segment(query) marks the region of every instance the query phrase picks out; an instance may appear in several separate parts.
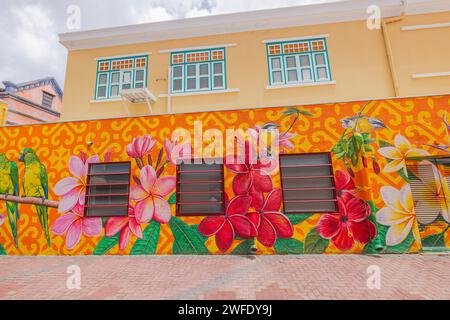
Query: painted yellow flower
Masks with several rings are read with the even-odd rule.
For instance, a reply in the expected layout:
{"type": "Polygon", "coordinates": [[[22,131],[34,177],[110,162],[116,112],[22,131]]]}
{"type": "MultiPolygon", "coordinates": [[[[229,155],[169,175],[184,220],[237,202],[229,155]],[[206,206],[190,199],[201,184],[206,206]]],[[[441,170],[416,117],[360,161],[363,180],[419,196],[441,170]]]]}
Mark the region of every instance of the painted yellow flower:
{"type": "Polygon", "coordinates": [[[440,172],[438,167],[429,161],[423,160],[418,164],[417,169],[418,180],[414,179],[410,182],[415,184],[415,188],[413,188],[413,196],[416,201],[416,210],[418,222],[425,225],[429,224],[435,221],[440,213],[446,221],[450,223],[450,187],[447,181],[450,177],[446,177],[445,172],[440,172]]]}
{"type": "Polygon", "coordinates": [[[394,246],[403,242],[412,230],[415,239],[420,243],[420,236],[414,208],[414,203],[410,187],[409,185],[405,185],[401,190],[396,189],[390,186],[383,186],[380,191],[386,206],[377,212],[376,217],[377,221],[381,224],[389,227],[386,236],[386,244],[389,246],[394,246]]]}
{"type": "Polygon", "coordinates": [[[383,171],[387,173],[392,172],[396,172],[402,169],[406,176],[407,174],[405,159],[408,157],[425,156],[430,154],[427,151],[413,147],[407,139],[403,135],[398,134],[394,139],[394,146],[384,147],[380,148],[378,151],[381,155],[388,159],[393,160],[384,167],[383,171]]]}

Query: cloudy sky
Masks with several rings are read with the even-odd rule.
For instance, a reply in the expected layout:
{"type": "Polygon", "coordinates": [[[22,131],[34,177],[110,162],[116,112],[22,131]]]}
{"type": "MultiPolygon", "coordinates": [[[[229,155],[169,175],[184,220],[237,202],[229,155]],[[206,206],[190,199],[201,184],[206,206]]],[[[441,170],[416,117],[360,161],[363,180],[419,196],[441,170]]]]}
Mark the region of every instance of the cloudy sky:
{"type": "Polygon", "coordinates": [[[67,23],[69,15],[67,11],[69,6],[74,5],[80,7],[81,17],[81,30],[132,24],[228,13],[315,3],[330,2],[334,0],[126,0],[0,0],[0,41],[1,45],[0,54],[0,81],[8,80],[15,82],[23,82],[48,76],[54,76],[63,86],[66,60],[66,50],[58,41],[58,33],[68,32],[67,23]]]}

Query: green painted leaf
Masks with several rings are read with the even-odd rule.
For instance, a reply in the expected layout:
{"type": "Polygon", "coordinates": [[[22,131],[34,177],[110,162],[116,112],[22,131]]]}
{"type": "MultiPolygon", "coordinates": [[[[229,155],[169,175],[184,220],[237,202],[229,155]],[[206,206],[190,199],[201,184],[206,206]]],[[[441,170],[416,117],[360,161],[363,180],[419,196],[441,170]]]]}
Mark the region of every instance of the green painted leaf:
{"type": "Polygon", "coordinates": [[[277,241],[274,246],[275,252],[278,254],[303,254],[303,243],[300,241],[293,238],[288,238],[286,239],[282,238],[278,238],[277,241]]]}
{"type": "Polygon", "coordinates": [[[286,109],[281,112],[282,114],[289,115],[296,114],[300,114],[308,116],[313,116],[313,114],[308,111],[295,108],[296,107],[292,107],[287,109],[286,109]]]}
{"type": "Polygon", "coordinates": [[[445,246],[445,230],[444,232],[436,234],[431,235],[426,237],[422,239],[422,246],[425,248],[435,248],[440,247],[444,248],[445,246]]]}
{"type": "Polygon", "coordinates": [[[174,237],[173,248],[173,254],[209,254],[208,250],[204,244],[204,241],[197,230],[192,228],[178,217],[172,217],[169,223],[171,229],[174,237]]]}
{"type": "Polygon", "coordinates": [[[171,196],[168,201],[169,204],[176,204],[176,192],[174,192],[171,196]]]}
{"type": "Polygon", "coordinates": [[[0,255],[7,255],[7,253],[3,245],[0,243],[0,255]]]}
{"type": "Polygon", "coordinates": [[[388,142],[383,140],[379,140],[378,142],[381,148],[382,147],[392,147],[393,145],[389,143],[388,142]]]}
{"type": "Polygon", "coordinates": [[[376,227],[377,233],[374,239],[365,245],[362,252],[364,254],[376,254],[382,252],[386,249],[386,245],[385,240],[386,234],[388,227],[379,224],[376,219],[376,214],[378,210],[373,201],[366,201],[369,205],[371,209],[371,214],[368,219],[373,222],[376,227]]]}
{"type": "Polygon", "coordinates": [[[292,225],[296,225],[311,217],[314,214],[289,214],[285,215],[287,216],[292,225]]]}
{"type": "Polygon", "coordinates": [[[119,240],[120,232],[117,233],[117,234],[112,237],[107,238],[109,237],[104,236],[98,243],[96,247],[93,252],[93,255],[104,255],[111,249],[116,245],[117,245],[119,240]]]}
{"type": "Polygon", "coordinates": [[[248,255],[251,253],[251,249],[254,243],[254,239],[245,239],[237,246],[234,249],[231,253],[231,254],[240,255],[248,255]]]}
{"type": "Polygon", "coordinates": [[[152,220],[147,227],[143,230],[143,239],[138,238],[135,243],[130,253],[132,255],[142,255],[155,254],[157,246],[160,233],[160,224],[154,220],[152,220]]]}
{"type": "MultiPolygon", "coordinates": [[[[198,234],[199,238],[200,236],[203,240],[204,243],[209,237],[207,237],[203,235],[199,232],[198,231],[198,225],[190,225],[190,227],[198,234]]],[[[237,237],[236,238],[237,240],[237,237]]]]}
{"type": "Polygon", "coordinates": [[[303,250],[305,254],[320,254],[324,252],[327,248],[329,244],[329,240],[321,237],[316,228],[313,228],[306,236],[304,244],[304,250],[303,250]]]}
{"type": "Polygon", "coordinates": [[[409,179],[407,175],[405,174],[403,169],[398,170],[397,172],[405,181],[409,183],[409,179]]]}

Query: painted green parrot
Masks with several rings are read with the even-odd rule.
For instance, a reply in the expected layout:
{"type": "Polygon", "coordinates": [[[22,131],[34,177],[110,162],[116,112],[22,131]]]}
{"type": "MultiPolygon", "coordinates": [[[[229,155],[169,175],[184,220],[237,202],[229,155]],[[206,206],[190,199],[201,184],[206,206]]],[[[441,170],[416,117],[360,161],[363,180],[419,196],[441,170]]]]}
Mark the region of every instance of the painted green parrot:
{"type": "MultiPolygon", "coordinates": [[[[35,197],[42,198],[43,201],[48,198],[48,179],[45,166],[41,163],[38,157],[33,150],[29,148],[24,148],[19,156],[19,161],[23,162],[25,165],[24,175],[22,183],[23,184],[24,196],[29,197],[35,197]]],[[[46,237],[48,246],[50,247],[50,239],[48,223],[48,208],[43,205],[35,205],[39,220],[46,237]]]]}
{"type": "MultiPolygon", "coordinates": [[[[19,177],[17,164],[13,161],[9,161],[5,154],[0,152],[0,194],[9,195],[19,196],[19,177]]],[[[17,224],[20,217],[18,207],[18,203],[14,202],[6,201],[6,209],[10,225],[11,230],[14,240],[15,246],[18,247],[18,237],[17,224]]]]}

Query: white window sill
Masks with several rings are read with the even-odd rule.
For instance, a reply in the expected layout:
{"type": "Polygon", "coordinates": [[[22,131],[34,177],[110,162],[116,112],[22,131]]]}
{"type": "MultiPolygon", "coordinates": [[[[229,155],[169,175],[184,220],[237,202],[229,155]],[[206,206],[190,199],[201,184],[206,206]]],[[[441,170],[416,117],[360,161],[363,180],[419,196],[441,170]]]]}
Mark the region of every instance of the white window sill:
{"type": "Polygon", "coordinates": [[[268,85],[264,88],[268,90],[277,89],[289,88],[298,87],[305,87],[314,86],[331,85],[335,85],[336,83],[336,81],[325,81],[321,82],[301,83],[290,84],[272,85],[268,85]]]}
{"type": "Polygon", "coordinates": [[[417,74],[413,74],[410,76],[414,79],[426,78],[441,77],[445,77],[450,76],[450,72],[436,72],[434,73],[429,73],[417,74]]]}
{"type": "Polygon", "coordinates": [[[91,100],[90,103],[100,103],[115,102],[120,101],[123,99],[119,97],[118,98],[102,99],[94,100],[96,99],[91,100]]]}
{"type": "MultiPolygon", "coordinates": [[[[170,94],[171,97],[185,96],[198,95],[217,94],[223,93],[227,93],[240,92],[240,89],[238,88],[233,88],[229,89],[220,90],[202,91],[194,91],[190,92],[174,93],[170,94]]],[[[163,98],[167,98],[168,96],[168,94],[159,94],[158,97],[163,98]]]]}

